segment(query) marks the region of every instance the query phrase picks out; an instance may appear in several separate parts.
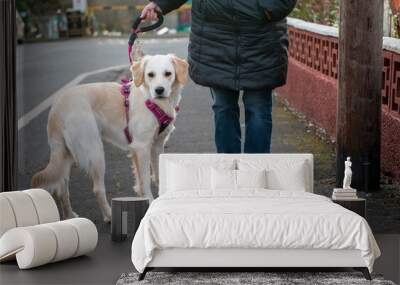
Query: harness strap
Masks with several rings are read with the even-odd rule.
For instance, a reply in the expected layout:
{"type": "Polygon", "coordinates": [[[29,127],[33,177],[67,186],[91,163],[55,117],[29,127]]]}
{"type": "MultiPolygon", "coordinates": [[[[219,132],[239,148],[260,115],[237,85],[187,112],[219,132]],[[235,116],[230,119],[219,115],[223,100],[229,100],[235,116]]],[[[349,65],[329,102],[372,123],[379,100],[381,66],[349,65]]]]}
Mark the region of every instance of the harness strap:
{"type": "Polygon", "coordinates": [[[124,106],[126,121],[126,126],[124,129],[124,133],[127,140],[129,144],[132,143],[133,139],[132,136],[129,131],[129,111],[130,103],[129,99],[130,93],[130,88],[129,81],[127,80],[122,80],[122,83],[120,91],[121,94],[124,98],[124,106]]]}
{"type": "Polygon", "coordinates": [[[147,108],[153,113],[157,120],[160,126],[159,129],[159,134],[163,132],[169,125],[173,120],[173,118],[164,112],[157,104],[152,101],[148,99],[145,102],[147,108]]]}
{"type": "MultiPolygon", "coordinates": [[[[129,124],[130,116],[129,118],[130,104],[129,98],[130,94],[130,81],[123,79],[122,84],[120,90],[121,95],[124,97],[124,106],[126,122],[126,126],[124,129],[124,133],[127,140],[130,145],[134,139],[133,138],[129,130],[129,124]]],[[[163,132],[170,124],[173,120],[173,118],[167,114],[154,102],[149,99],[148,98],[145,102],[146,107],[151,111],[156,118],[160,126],[159,129],[159,134],[163,132]]],[[[179,106],[174,107],[177,113],[179,110],[179,106]]]]}

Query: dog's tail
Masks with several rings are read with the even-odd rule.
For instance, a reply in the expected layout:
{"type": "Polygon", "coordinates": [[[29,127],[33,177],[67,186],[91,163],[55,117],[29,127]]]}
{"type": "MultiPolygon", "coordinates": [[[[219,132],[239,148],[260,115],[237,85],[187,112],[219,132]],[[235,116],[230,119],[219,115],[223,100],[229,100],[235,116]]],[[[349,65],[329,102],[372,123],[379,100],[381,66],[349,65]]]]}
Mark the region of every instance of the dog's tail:
{"type": "Polygon", "coordinates": [[[48,165],[41,171],[37,173],[32,177],[31,182],[31,186],[34,188],[44,188],[49,190],[63,180],[68,174],[70,170],[71,162],[71,157],[67,148],[61,131],[59,128],[50,130],[51,118],[49,118],[48,134],[49,138],[50,153],[50,157],[48,165]]]}
{"type": "Polygon", "coordinates": [[[32,188],[48,188],[56,184],[65,177],[67,171],[66,167],[68,156],[65,150],[66,150],[64,146],[51,146],[51,150],[50,159],[48,165],[41,171],[37,173],[32,177],[31,184],[32,188]]]}

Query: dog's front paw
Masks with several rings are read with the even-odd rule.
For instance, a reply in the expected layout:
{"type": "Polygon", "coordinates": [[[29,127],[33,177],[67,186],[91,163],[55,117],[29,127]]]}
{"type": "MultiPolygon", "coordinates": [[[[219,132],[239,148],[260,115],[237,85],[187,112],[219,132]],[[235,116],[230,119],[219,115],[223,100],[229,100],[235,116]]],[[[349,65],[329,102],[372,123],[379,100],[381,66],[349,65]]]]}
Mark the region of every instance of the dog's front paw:
{"type": "Polygon", "coordinates": [[[112,214],[111,207],[109,206],[107,206],[103,213],[103,219],[105,223],[110,223],[111,221],[112,214]]]}
{"type": "Polygon", "coordinates": [[[112,216],[110,212],[109,214],[103,216],[103,221],[106,223],[110,223],[111,221],[112,216]]]}

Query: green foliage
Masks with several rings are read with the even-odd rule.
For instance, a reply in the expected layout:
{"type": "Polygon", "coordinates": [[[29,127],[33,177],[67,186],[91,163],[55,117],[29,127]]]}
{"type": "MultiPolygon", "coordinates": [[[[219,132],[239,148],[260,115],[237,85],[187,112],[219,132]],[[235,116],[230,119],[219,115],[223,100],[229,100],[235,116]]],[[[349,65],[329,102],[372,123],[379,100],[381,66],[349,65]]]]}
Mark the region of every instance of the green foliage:
{"type": "Polygon", "coordinates": [[[290,16],[296,18],[311,22],[327,25],[333,26],[337,26],[339,22],[339,0],[298,0],[295,8],[290,16]]]}

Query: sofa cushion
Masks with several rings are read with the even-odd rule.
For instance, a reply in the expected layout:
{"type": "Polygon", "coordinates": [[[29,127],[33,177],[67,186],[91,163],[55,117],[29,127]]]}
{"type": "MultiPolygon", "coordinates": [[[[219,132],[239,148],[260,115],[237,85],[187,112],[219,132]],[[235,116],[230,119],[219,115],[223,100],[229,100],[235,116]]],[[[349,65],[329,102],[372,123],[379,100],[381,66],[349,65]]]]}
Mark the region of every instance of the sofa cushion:
{"type": "Polygon", "coordinates": [[[16,227],[17,226],[15,218],[12,207],[10,203],[6,198],[1,192],[0,197],[0,237],[6,232],[11,229],[16,227]]]}
{"type": "Polygon", "coordinates": [[[35,207],[36,212],[38,216],[38,220],[39,224],[49,223],[59,221],[60,218],[57,206],[53,198],[47,190],[41,189],[30,189],[22,191],[22,192],[29,195],[32,200],[35,207]]]}
{"type": "Polygon", "coordinates": [[[8,201],[11,206],[16,224],[17,227],[26,226],[30,226],[34,225],[39,224],[39,219],[36,211],[35,206],[30,196],[22,191],[15,191],[11,192],[5,192],[1,193],[1,196],[8,200],[8,201]]]}

